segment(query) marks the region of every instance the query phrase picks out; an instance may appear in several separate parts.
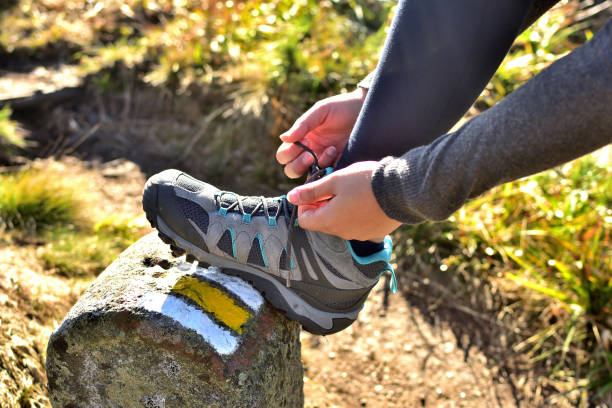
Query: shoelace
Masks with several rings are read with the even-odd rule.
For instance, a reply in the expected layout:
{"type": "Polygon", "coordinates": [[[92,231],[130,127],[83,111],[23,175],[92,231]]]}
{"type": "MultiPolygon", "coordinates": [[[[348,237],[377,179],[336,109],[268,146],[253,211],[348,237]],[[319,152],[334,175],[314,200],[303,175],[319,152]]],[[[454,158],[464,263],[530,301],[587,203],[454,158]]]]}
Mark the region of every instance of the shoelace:
{"type": "Polygon", "coordinates": [[[259,197],[260,200],[250,212],[247,212],[242,201],[244,198],[233,192],[227,191],[220,191],[214,195],[214,197],[221,213],[224,214],[238,207],[239,212],[248,220],[260,210],[263,210],[264,215],[265,215],[271,224],[273,219],[275,223],[283,212],[289,216],[290,212],[288,208],[286,199],[283,197],[277,199],[278,203],[275,213],[271,215],[268,201],[269,200],[262,196],[259,197]],[[228,195],[234,197],[234,201],[226,207],[222,207],[222,197],[228,195]]]}
{"type": "MultiPolygon", "coordinates": [[[[297,206],[293,206],[291,212],[289,212],[289,206],[287,198],[285,196],[278,198],[278,205],[275,214],[270,216],[269,206],[267,200],[262,196],[251,212],[246,212],[242,199],[244,198],[233,192],[225,191],[221,191],[213,195],[221,213],[224,214],[238,207],[239,212],[248,220],[261,209],[262,209],[270,224],[273,219],[275,223],[282,212],[287,215],[291,214],[289,218],[288,229],[288,244],[286,250],[287,258],[291,263],[291,255],[292,251],[291,240],[293,231],[296,225],[297,213],[297,206]],[[222,196],[230,195],[236,199],[227,207],[222,207],[222,196]]],[[[317,156],[312,149],[300,142],[294,142],[294,144],[300,147],[313,156],[314,162],[309,169],[306,184],[317,180],[323,177],[327,173],[326,169],[320,168],[317,156]]],[[[289,267],[286,278],[286,286],[291,287],[291,265],[289,267]]]]}
{"type": "MultiPolygon", "coordinates": [[[[294,144],[302,148],[310,154],[311,154],[314,159],[314,163],[310,166],[305,184],[315,181],[326,175],[327,171],[319,167],[318,158],[312,149],[300,142],[294,142],[294,144]]],[[[288,228],[288,232],[287,259],[291,260],[292,245],[291,244],[292,233],[296,224],[298,208],[297,206],[293,206],[290,220],[288,228]]],[[[286,287],[291,287],[291,267],[289,267],[286,277],[286,287]]],[[[287,202],[286,198],[283,199],[287,202]]]]}

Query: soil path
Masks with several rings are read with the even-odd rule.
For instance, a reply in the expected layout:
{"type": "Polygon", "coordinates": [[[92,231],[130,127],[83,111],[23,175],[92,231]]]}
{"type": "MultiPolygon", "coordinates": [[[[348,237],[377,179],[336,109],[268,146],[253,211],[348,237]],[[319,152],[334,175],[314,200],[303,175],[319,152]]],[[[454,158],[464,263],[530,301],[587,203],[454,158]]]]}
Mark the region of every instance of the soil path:
{"type": "Polygon", "coordinates": [[[399,294],[390,296],[388,312],[383,311],[383,285],[381,281],[369,298],[357,322],[343,332],[327,337],[314,336],[304,332],[302,336],[302,352],[305,369],[305,385],[306,407],[512,407],[516,406],[510,386],[497,380],[488,366],[485,356],[473,347],[468,355],[456,346],[456,339],[451,330],[443,325],[433,327],[423,319],[422,315],[399,294]]]}

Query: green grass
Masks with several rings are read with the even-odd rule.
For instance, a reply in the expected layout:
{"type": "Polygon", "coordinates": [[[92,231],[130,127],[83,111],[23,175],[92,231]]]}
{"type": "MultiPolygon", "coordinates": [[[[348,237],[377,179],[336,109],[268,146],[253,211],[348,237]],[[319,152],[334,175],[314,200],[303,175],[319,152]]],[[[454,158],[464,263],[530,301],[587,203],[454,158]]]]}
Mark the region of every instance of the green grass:
{"type": "Polygon", "coordinates": [[[23,135],[23,133],[15,121],[11,120],[11,116],[12,112],[9,106],[5,104],[5,106],[0,107],[0,159],[5,160],[5,161],[13,155],[18,153],[21,148],[25,147],[25,141],[23,135]]]}
{"type": "Polygon", "coordinates": [[[99,274],[126,248],[142,236],[142,224],[140,219],[109,217],[93,226],[93,230],[83,229],[63,228],[48,232],[45,237],[49,243],[41,255],[46,267],[61,275],[69,277],[85,277],[99,274]]]}
{"type": "Polygon", "coordinates": [[[71,223],[78,224],[81,212],[81,203],[73,189],[66,182],[61,174],[37,169],[26,169],[13,174],[0,174],[0,227],[6,230],[13,230],[18,229],[23,231],[36,233],[54,227],[71,223]]]}
{"type": "MultiPolygon", "coordinates": [[[[4,28],[0,34],[0,45],[9,51],[24,50],[41,53],[60,43],[66,43],[69,49],[79,50],[73,56],[86,72],[95,73],[118,62],[130,67],[138,66],[142,79],[149,83],[181,90],[194,81],[223,82],[247,81],[249,86],[268,86],[276,95],[287,94],[287,87],[296,87],[305,95],[339,90],[353,84],[374,68],[384,37],[384,28],[390,17],[393,3],[388,1],[360,0],[348,2],[319,2],[311,0],[296,2],[284,0],[236,2],[209,2],[189,1],[181,2],[126,0],[120,2],[104,1],[94,3],[84,0],[72,0],[63,6],[51,5],[33,0],[20,0],[19,5],[0,14],[0,23],[4,28]]],[[[300,93],[290,92],[294,97],[300,93]]]]}
{"type": "Polygon", "coordinates": [[[141,218],[128,218],[114,215],[100,220],[93,219],[86,210],[86,202],[82,192],[87,190],[76,188],[84,182],[83,178],[69,170],[58,170],[54,166],[48,165],[22,170],[12,174],[0,175],[0,221],[4,232],[15,235],[37,236],[47,244],[41,254],[46,267],[62,275],[71,277],[95,275],[105,269],[123,250],[142,236],[145,224],[141,218]]]}

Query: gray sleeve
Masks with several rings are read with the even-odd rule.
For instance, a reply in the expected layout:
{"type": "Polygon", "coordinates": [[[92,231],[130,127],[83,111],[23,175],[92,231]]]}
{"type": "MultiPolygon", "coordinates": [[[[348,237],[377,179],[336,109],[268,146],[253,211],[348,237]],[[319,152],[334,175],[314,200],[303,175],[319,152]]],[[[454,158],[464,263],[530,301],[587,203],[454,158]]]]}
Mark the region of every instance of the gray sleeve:
{"type": "Polygon", "coordinates": [[[387,215],[405,223],[418,223],[427,220],[442,220],[447,218],[470,198],[476,196],[497,185],[548,169],[586,154],[612,142],[612,21],[609,21],[592,40],[556,62],[490,109],[469,121],[456,132],[440,137],[431,144],[413,149],[398,158],[388,157],[381,161],[372,180],[372,188],[379,203],[387,215]]]}

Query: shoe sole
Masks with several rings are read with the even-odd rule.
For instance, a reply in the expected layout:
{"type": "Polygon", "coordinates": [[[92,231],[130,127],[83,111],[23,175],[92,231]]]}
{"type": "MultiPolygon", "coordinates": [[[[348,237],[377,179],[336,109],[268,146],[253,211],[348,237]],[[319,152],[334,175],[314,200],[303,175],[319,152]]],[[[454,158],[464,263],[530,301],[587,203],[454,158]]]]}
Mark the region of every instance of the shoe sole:
{"type": "Polygon", "coordinates": [[[248,282],[262,294],[265,299],[289,319],[294,321],[298,321],[306,331],[319,335],[326,335],[338,332],[349,326],[356,320],[362,307],[347,313],[332,313],[319,310],[309,304],[284,285],[279,282],[271,275],[248,265],[243,265],[207,252],[181,237],[171,229],[157,213],[157,185],[147,182],[143,194],[143,209],[151,226],[157,229],[159,238],[171,247],[174,256],[186,255],[188,261],[197,260],[201,266],[216,266],[226,274],[238,277],[248,282]]]}

